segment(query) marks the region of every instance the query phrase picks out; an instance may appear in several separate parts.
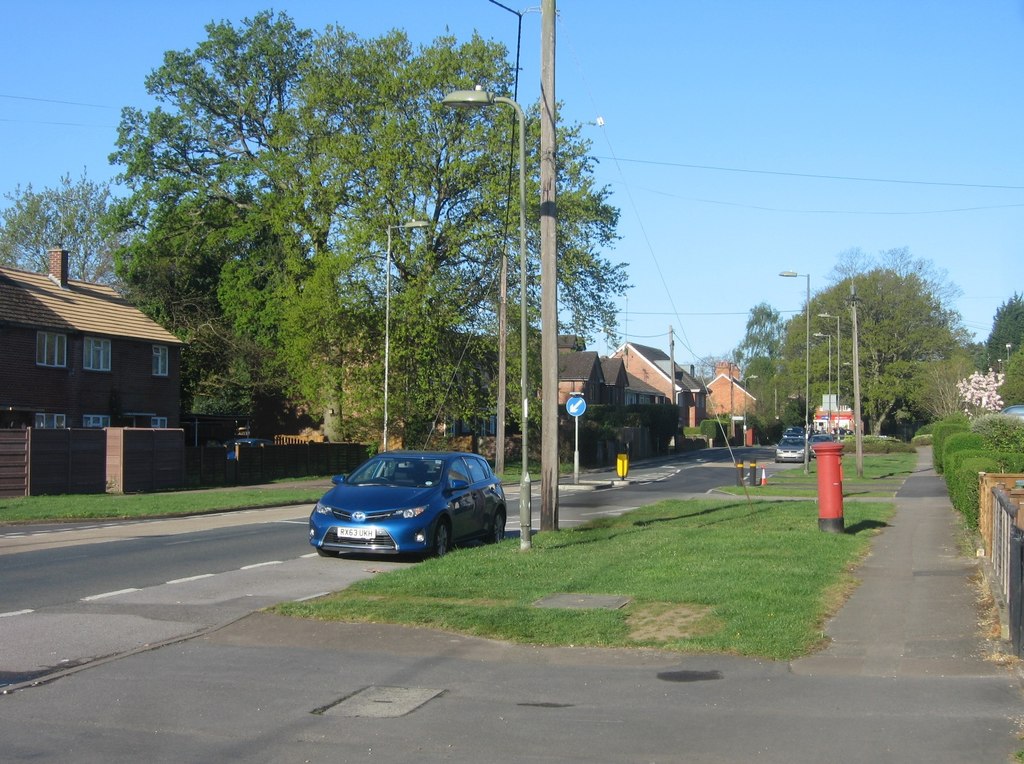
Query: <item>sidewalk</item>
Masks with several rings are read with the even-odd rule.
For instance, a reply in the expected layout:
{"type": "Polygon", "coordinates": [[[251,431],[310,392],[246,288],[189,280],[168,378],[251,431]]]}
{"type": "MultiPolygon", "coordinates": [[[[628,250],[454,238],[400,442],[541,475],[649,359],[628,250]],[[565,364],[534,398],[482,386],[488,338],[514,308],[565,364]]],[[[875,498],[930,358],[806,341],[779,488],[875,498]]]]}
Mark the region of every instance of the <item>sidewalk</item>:
{"type": "Polygon", "coordinates": [[[897,511],[889,526],[873,542],[870,555],[854,573],[861,583],[826,628],[832,644],[822,653],[793,662],[794,671],[810,675],[829,673],[860,676],[995,676],[1007,672],[991,655],[1009,646],[981,639],[980,576],[976,559],[964,557],[958,548],[959,520],[948,499],[945,483],[931,468],[931,448],[918,449],[918,467],[896,494],[897,511]]]}

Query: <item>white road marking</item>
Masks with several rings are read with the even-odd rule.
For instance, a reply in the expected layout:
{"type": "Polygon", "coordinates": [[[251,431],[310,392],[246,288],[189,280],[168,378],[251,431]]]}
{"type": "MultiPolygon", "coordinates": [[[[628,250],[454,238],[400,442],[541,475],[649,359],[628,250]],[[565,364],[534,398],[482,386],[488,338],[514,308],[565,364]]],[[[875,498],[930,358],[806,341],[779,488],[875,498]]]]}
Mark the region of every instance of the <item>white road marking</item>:
{"type": "Polygon", "coordinates": [[[283,561],[269,561],[265,562],[244,566],[239,570],[249,570],[262,567],[278,565],[283,564],[283,561]]]}
{"type": "Polygon", "coordinates": [[[22,615],[27,614],[34,612],[34,610],[30,609],[23,609],[23,610],[0,613],[0,618],[7,617],[22,615]]]}
{"type": "Polygon", "coordinates": [[[190,582],[207,578],[213,577],[214,574],[207,573],[209,574],[201,574],[189,577],[181,578],[172,580],[165,582],[168,584],[176,584],[190,582]]]}
{"type": "Polygon", "coordinates": [[[139,591],[137,588],[128,588],[124,589],[85,597],[79,601],[85,602],[98,600],[139,591]]]}

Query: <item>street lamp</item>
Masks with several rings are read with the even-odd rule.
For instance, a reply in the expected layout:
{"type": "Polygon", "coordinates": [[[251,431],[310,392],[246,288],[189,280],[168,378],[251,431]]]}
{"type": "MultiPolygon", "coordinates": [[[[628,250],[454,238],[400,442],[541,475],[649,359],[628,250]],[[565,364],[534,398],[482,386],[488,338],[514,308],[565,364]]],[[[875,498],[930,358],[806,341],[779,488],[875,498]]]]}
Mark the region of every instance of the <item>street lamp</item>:
{"type": "Polygon", "coordinates": [[[806,277],[806,331],[805,354],[805,435],[804,462],[804,473],[809,474],[809,447],[810,425],[809,419],[810,411],[809,388],[809,372],[810,322],[810,275],[789,271],[779,272],[780,277],[806,277]]]}
{"type": "Polygon", "coordinates": [[[384,377],[384,387],[383,402],[384,408],[383,443],[382,448],[384,452],[388,451],[388,436],[389,414],[388,408],[389,398],[389,359],[390,337],[390,308],[391,286],[391,266],[392,230],[422,228],[428,225],[427,221],[411,220],[405,223],[397,225],[388,225],[387,230],[386,271],[386,299],[384,377]]]}
{"type": "Polygon", "coordinates": [[[460,90],[447,94],[442,101],[444,105],[454,107],[486,107],[500,102],[513,108],[517,116],[519,135],[520,215],[520,279],[521,343],[521,379],[522,413],[521,430],[522,470],[520,488],[520,527],[521,549],[530,549],[531,543],[532,510],[531,503],[531,487],[528,466],[528,391],[527,364],[528,306],[527,291],[526,204],[525,117],[521,107],[515,100],[493,94],[480,88],[473,90],[460,90]]]}
{"type": "Polygon", "coordinates": [[[818,332],[813,336],[828,339],[828,427],[830,434],[833,426],[832,409],[831,367],[832,343],[831,344],[832,335],[818,332]]]}
{"type": "Polygon", "coordinates": [[[818,314],[819,317],[829,319],[835,319],[837,324],[836,337],[836,399],[837,419],[842,420],[841,395],[840,373],[841,367],[840,355],[841,349],[840,320],[840,316],[834,316],[826,312],[818,314]]]}

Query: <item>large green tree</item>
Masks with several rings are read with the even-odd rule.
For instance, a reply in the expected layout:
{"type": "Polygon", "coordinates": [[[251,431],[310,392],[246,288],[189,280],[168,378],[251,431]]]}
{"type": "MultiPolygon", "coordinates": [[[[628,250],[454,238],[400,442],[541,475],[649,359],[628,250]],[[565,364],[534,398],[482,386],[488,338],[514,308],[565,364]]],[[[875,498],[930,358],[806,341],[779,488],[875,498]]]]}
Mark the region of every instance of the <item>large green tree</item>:
{"type": "Polygon", "coordinates": [[[0,263],[35,272],[45,272],[49,269],[48,250],[59,247],[69,251],[69,277],[96,283],[115,284],[114,253],[125,238],[107,225],[107,216],[113,201],[109,183],[90,181],[84,172],[76,182],[68,175],[62,176],[58,187],[35,192],[31,186],[4,194],[10,205],[0,212],[0,263]]]}
{"type": "MultiPolygon", "coordinates": [[[[827,390],[830,364],[834,391],[836,376],[842,376],[842,402],[852,401],[852,367],[844,366],[853,359],[851,286],[856,288],[862,413],[872,433],[881,434],[905,423],[930,418],[930,413],[922,403],[922,382],[935,363],[948,359],[969,345],[959,314],[948,306],[958,289],[928,261],[914,258],[905,248],[885,251],[876,258],[868,258],[858,249],[842,254],[830,286],[811,297],[812,333],[835,331],[835,320],[816,318],[822,313],[841,317],[841,338],[833,340],[831,361],[826,343],[812,342],[810,360],[811,402],[816,404],[827,390]],[[845,364],[835,369],[836,345],[845,364]]],[[[806,317],[802,314],[792,317],[787,328],[784,378],[792,392],[804,383],[804,349],[806,341],[806,317]]]]}
{"type": "MultiPolygon", "coordinates": [[[[121,226],[137,236],[121,253],[120,270],[140,298],[190,340],[190,385],[197,399],[228,401],[280,390],[324,417],[333,438],[366,438],[379,431],[385,332],[390,329],[391,417],[413,446],[443,419],[485,417],[493,409],[498,262],[503,253],[517,253],[518,229],[508,230],[506,219],[518,220],[518,195],[508,193],[508,117],[501,108],[459,113],[441,107],[444,94],[479,84],[506,95],[514,76],[503,47],[476,37],[464,43],[445,37],[416,50],[401,31],[365,41],[336,26],[319,33],[298,29],[287,15],[264,12],[239,24],[210,24],[207,38],[192,50],[168,53],[146,85],[160,105],[152,111],[125,110],[114,160],[127,167],[123,179],[132,193],[119,209],[121,226]],[[416,232],[400,227],[411,218],[425,219],[430,226],[416,232]],[[391,258],[385,259],[389,229],[393,233],[391,258]],[[385,305],[390,301],[392,322],[385,328],[385,305]]],[[[614,329],[613,299],[627,287],[621,271],[598,253],[615,239],[617,211],[607,203],[607,190],[594,187],[586,143],[570,125],[559,132],[561,307],[576,331],[614,329]]],[[[531,148],[528,166],[531,231],[530,274],[536,274],[537,155],[531,148]]],[[[532,112],[526,138],[535,148],[538,121],[532,112]]],[[[517,327],[518,301],[511,300],[509,326],[517,327]]],[[[517,268],[510,268],[511,294],[517,294],[517,268]]],[[[515,354],[510,353],[509,379],[517,379],[515,354]]],[[[540,286],[531,278],[532,297],[540,286]]]]}

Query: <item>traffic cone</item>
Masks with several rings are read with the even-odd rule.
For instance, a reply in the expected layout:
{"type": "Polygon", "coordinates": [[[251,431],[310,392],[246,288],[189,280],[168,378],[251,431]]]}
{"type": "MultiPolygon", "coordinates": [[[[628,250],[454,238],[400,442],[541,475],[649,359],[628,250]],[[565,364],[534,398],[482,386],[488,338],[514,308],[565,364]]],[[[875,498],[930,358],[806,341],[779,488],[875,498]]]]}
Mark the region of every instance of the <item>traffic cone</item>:
{"type": "Polygon", "coordinates": [[[767,486],[768,484],[766,470],[763,466],[762,468],[762,472],[760,486],[767,486]]]}

